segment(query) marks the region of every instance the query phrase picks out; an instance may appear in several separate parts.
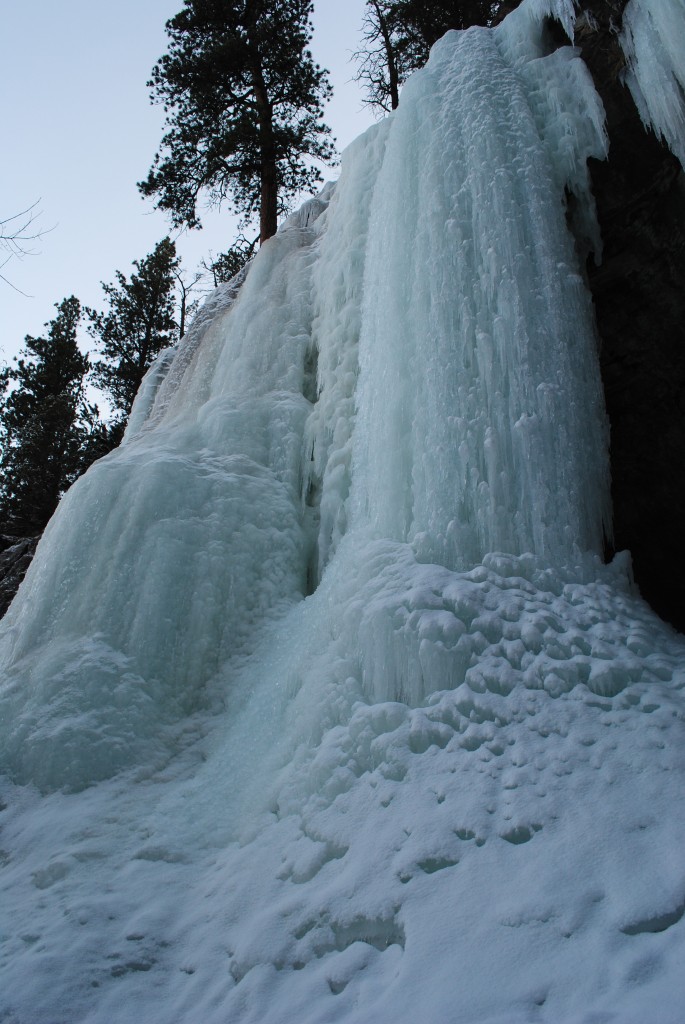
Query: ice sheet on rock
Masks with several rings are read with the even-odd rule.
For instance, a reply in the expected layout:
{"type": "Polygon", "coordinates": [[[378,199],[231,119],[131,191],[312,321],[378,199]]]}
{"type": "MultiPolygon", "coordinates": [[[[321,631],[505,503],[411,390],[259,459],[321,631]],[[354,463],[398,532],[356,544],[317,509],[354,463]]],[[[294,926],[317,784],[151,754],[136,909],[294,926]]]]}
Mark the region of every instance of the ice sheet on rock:
{"type": "Polygon", "coordinates": [[[232,278],[215,289],[200,307],[183,339],[173,348],[160,353],[148,372],[136,397],[127,426],[124,442],[128,441],[144,427],[148,428],[160,419],[168,407],[173,396],[179,390],[186,375],[191,374],[198,361],[197,352],[212,322],[228,311],[237,297],[249,270],[249,263],[232,278]]]}
{"type": "Polygon", "coordinates": [[[151,414],[159,392],[176,358],[177,352],[177,346],[173,346],[160,352],[146,374],[136,395],[126,426],[124,437],[122,443],[127,443],[131,438],[139,433],[143,427],[149,424],[151,414]]]}
{"type": "Polygon", "coordinates": [[[685,0],[630,0],[624,11],[620,40],[628,65],[627,82],[645,125],[650,126],[663,138],[685,169],[685,0]]]}
{"type": "Polygon", "coordinates": [[[335,190],[335,182],[329,181],[324,185],[319,194],[304,202],[300,207],[287,217],[278,228],[279,232],[294,230],[306,230],[313,226],[325,212],[335,190]]]}

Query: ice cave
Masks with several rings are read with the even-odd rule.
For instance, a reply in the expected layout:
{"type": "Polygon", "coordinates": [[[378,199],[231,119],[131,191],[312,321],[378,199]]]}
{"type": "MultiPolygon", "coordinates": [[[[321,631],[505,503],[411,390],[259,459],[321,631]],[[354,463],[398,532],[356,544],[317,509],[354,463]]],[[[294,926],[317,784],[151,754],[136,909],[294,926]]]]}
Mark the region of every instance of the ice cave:
{"type": "MultiPolygon", "coordinates": [[[[525,0],[499,27],[447,34],[403,90],[399,107],[346,150],[339,178],[287,220],[244,273],[212,294],[178,348],[164,353],[143,382],[123,444],[91,468],[65,495],[0,630],[0,885],[0,1019],[8,1024],[602,1024],[682,1024],[685,1019],[685,640],[644,603],[632,580],[629,552],[602,561],[612,524],[608,464],[609,434],[598,364],[598,338],[580,250],[602,253],[587,162],[607,156],[604,108],[574,41],[574,0],[525,0]],[[544,20],[561,22],[569,44],[548,52],[544,20]]],[[[621,34],[630,87],[644,120],[685,161],[685,4],[680,0],[629,0],[621,34]]]]}

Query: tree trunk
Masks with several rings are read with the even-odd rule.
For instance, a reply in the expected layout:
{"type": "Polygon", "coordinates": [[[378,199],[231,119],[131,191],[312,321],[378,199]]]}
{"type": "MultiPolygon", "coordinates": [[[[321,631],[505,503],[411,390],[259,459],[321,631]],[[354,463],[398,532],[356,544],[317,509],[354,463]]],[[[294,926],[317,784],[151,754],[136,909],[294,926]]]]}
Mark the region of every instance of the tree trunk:
{"type": "Polygon", "coordinates": [[[398,107],[399,101],[399,78],[395,58],[395,54],[391,38],[388,22],[383,13],[379,3],[372,0],[372,5],[375,10],[385,49],[391,102],[391,109],[394,110],[398,107]]]}
{"type": "Polygon", "coordinates": [[[276,233],[278,224],[277,217],[278,206],[277,201],[277,184],[276,161],[272,154],[263,151],[261,173],[260,231],[260,245],[276,233]]]}
{"type": "Polygon", "coordinates": [[[273,130],[272,109],[260,65],[256,62],[253,68],[253,87],[258,113],[260,144],[260,167],[261,183],[260,206],[260,245],[276,233],[278,224],[278,196],[277,165],[273,130]]]}

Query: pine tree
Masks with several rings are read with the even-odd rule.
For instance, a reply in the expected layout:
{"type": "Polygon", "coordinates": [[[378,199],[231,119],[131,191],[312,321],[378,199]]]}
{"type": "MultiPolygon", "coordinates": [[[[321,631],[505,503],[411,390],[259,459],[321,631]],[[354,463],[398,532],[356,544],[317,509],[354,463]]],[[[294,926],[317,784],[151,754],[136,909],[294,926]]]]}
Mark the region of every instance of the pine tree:
{"type": "Polygon", "coordinates": [[[450,29],[464,29],[474,25],[490,25],[502,6],[502,0],[438,0],[430,4],[422,0],[367,0],[363,23],[364,46],[352,56],[358,64],[356,79],[365,85],[367,93],[366,103],[380,112],[388,112],[398,106],[400,87],[412,73],[427,62],[431,46],[450,29]]]}
{"type": "Polygon", "coordinates": [[[246,224],[259,213],[261,243],[276,232],[278,215],[287,211],[290,200],[302,191],[313,191],[322,176],[311,160],[329,161],[333,154],[329,128],[322,122],[323,104],[332,92],[325,71],[315,64],[308,48],[312,33],[310,17],[313,7],[309,0],[185,0],[184,9],[166,24],[170,50],[155,64],[149,84],[153,101],[164,104],[168,129],[147,179],[138,186],[144,195],[157,198],[157,207],[169,211],[176,226],[200,227],[197,205],[199,194],[205,193],[211,206],[220,206],[227,199],[246,224]]]}
{"type": "Polygon", "coordinates": [[[396,0],[398,21],[409,41],[409,49],[421,66],[427,61],[430,49],[439,38],[451,29],[462,30],[475,25],[487,25],[491,23],[500,5],[496,0],[443,0],[428,4],[423,0],[396,0]]]}
{"type": "Polygon", "coordinates": [[[142,379],[155,356],[163,349],[177,340],[178,329],[175,317],[175,277],[179,264],[174,243],[167,237],[157,244],[153,252],[133,265],[136,269],[129,281],[122,272],[116,271],[116,283],[102,285],[109,308],[103,313],[88,308],[89,329],[101,358],[94,365],[93,378],[108,396],[116,416],[112,429],[115,442],[120,438],[142,379]]]}
{"type": "Polygon", "coordinates": [[[42,531],[53,513],[62,494],[96,455],[98,438],[102,431],[97,408],[86,401],[85,393],[89,362],[77,346],[77,330],[81,317],[80,302],[73,296],[57,304],[57,316],[45,325],[48,330],[44,337],[27,336],[21,356],[0,372],[0,441],[0,532],[19,537],[34,536],[42,531]]]}

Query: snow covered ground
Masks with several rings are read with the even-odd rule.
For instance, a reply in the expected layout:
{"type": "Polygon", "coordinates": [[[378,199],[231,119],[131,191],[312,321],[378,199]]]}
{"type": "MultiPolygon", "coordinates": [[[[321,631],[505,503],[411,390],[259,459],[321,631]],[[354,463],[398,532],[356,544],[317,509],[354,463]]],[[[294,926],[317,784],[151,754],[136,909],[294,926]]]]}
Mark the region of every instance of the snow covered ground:
{"type": "MultiPolygon", "coordinates": [[[[124,445],[92,468],[65,497],[0,632],[1,689],[0,1020],[9,1024],[367,1024],[604,1024],[682,1024],[685,1019],[685,640],[655,617],[633,589],[627,555],[601,565],[602,532],[608,528],[607,441],[591,308],[565,218],[564,187],[578,196],[584,239],[598,246],[585,160],[606,154],[602,106],[574,49],[546,53],[542,17],[551,9],[573,30],[570,0],[528,0],[501,28],[449,35],[405,88],[399,110],[349,147],[339,182],[303,208],[261,251],[242,284],[219,291],[178,350],[164,356],[146,379],[124,445]]],[[[658,37],[657,4],[631,2],[635,41],[641,18],[658,37]]],[[[649,99],[654,43],[635,59],[640,92],[649,99]]]]}

